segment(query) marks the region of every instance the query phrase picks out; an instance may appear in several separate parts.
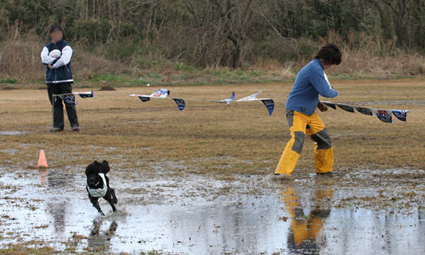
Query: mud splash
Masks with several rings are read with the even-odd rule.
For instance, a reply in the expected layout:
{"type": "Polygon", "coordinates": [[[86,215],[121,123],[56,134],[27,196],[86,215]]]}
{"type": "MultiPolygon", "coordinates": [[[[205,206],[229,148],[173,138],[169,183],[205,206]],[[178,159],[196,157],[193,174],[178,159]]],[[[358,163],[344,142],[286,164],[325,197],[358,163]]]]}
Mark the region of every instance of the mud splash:
{"type": "MultiPolygon", "coordinates": [[[[128,172],[110,172],[111,186],[117,190],[119,213],[112,213],[108,204],[103,200],[100,205],[108,215],[100,217],[89,202],[85,189],[85,176],[80,171],[77,175],[70,169],[42,171],[32,170],[13,170],[0,167],[1,209],[0,249],[11,245],[35,240],[61,251],[87,251],[137,254],[141,252],[156,251],[167,254],[256,254],[260,253],[293,254],[423,254],[425,250],[425,210],[420,205],[398,211],[391,207],[379,208],[364,208],[354,205],[341,206],[351,197],[362,195],[329,179],[318,179],[312,175],[305,176],[292,182],[276,183],[260,176],[236,176],[235,180],[216,180],[206,176],[168,172],[157,168],[156,175],[146,177],[128,172]]],[[[360,192],[365,196],[380,195],[379,191],[373,188],[360,192]]],[[[347,174],[340,181],[345,184],[356,175],[347,174]]],[[[386,174],[385,170],[371,174],[386,174]]]]}

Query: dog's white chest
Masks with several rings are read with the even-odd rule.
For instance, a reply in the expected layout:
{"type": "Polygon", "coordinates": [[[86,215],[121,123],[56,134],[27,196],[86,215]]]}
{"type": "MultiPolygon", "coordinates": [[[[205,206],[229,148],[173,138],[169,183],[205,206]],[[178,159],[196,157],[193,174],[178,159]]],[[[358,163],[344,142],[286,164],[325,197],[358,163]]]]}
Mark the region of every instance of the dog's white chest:
{"type": "Polygon", "coordinates": [[[88,185],[87,187],[88,191],[92,197],[98,197],[96,198],[104,197],[106,195],[108,187],[107,188],[107,183],[105,177],[106,176],[102,173],[99,173],[99,175],[102,179],[104,186],[103,184],[103,188],[93,189],[91,189],[88,185]]]}

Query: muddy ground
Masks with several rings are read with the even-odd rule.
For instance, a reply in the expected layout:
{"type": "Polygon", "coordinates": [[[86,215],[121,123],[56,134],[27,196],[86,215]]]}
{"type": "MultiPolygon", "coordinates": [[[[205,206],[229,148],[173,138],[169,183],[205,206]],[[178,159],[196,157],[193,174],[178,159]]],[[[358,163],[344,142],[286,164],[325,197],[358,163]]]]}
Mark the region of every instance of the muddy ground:
{"type": "MultiPolygon", "coordinates": [[[[145,103],[125,96],[132,93],[146,93],[157,88],[131,88],[110,92],[97,92],[92,99],[80,99],[78,108],[82,131],[76,134],[66,129],[63,133],[49,134],[50,110],[44,90],[1,91],[0,96],[0,197],[0,254],[49,254],[53,253],[128,254],[364,254],[425,254],[425,191],[423,163],[425,158],[424,136],[425,103],[421,81],[403,81],[354,81],[334,83],[342,94],[334,102],[362,103],[362,105],[412,110],[407,122],[383,123],[374,117],[345,113],[341,110],[320,114],[333,137],[338,175],[334,177],[317,177],[314,173],[312,146],[307,140],[293,180],[275,182],[270,177],[289,136],[284,118],[283,99],[277,99],[275,113],[270,118],[262,104],[218,105],[190,100],[185,111],[177,112],[173,101],[153,101],[145,103]],[[111,166],[110,180],[119,200],[117,213],[113,213],[105,200],[100,203],[107,216],[100,216],[86,197],[84,168],[95,159],[109,161],[111,166]],[[45,169],[36,167],[39,149],[45,150],[49,167],[45,169]]],[[[184,87],[170,88],[171,92],[182,96],[222,99],[228,97],[233,90],[242,97],[263,90],[264,96],[283,98],[290,90],[290,84],[251,85],[192,88],[184,87]]]]}
{"type": "Polygon", "coordinates": [[[70,169],[28,170],[2,168],[0,183],[2,191],[1,210],[1,221],[2,227],[0,244],[3,248],[21,243],[31,247],[47,246],[66,253],[77,252],[95,252],[139,254],[143,252],[155,252],[167,254],[294,254],[423,254],[425,247],[424,237],[425,221],[423,171],[402,169],[382,170],[365,170],[354,173],[344,173],[339,177],[318,177],[314,174],[303,174],[291,181],[279,182],[271,181],[268,176],[234,176],[234,180],[220,180],[194,174],[187,174],[175,167],[176,162],[163,162],[168,170],[156,168],[156,174],[147,178],[135,173],[137,169],[126,169],[114,168],[110,175],[112,187],[116,188],[119,201],[117,213],[113,213],[106,202],[100,203],[107,216],[100,216],[89,202],[84,188],[85,176],[70,169]]]}

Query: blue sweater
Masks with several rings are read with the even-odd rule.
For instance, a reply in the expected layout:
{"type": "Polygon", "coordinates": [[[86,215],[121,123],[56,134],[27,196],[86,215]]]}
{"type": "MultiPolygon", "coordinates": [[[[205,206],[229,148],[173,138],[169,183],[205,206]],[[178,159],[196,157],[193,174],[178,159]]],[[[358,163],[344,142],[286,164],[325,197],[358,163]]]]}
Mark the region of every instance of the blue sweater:
{"type": "Polygon", "coordinates": [[[324,67],[319,59],[313,59],[310,63],[303,67],[297,75],[293,88],[288,97],[286,104],[286,109],[297,111],[310,116],[314,113],[318,103],[319,99],[319,94],[324,97],[333,98],[337,96],[337,91],[332,88],[324,71],[324,67]]]}

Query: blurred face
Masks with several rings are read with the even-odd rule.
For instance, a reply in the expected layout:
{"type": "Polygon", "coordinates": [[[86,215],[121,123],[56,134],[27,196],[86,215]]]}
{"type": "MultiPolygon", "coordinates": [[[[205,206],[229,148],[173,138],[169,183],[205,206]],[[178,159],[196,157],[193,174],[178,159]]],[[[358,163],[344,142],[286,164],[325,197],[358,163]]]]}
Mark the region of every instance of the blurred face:
{"type": "Polygon", "coordinates": [[[57,42],[61,40],[63,36],[62,30],[61,32],[59,29],[54,29],[54,30],[50,35],[52,39],[52,41],[57,42]]]}

